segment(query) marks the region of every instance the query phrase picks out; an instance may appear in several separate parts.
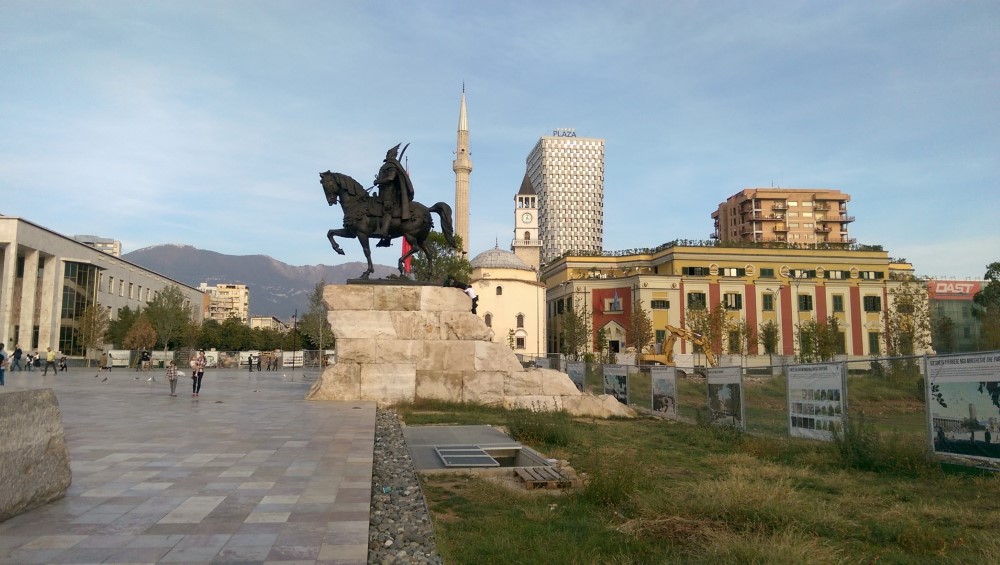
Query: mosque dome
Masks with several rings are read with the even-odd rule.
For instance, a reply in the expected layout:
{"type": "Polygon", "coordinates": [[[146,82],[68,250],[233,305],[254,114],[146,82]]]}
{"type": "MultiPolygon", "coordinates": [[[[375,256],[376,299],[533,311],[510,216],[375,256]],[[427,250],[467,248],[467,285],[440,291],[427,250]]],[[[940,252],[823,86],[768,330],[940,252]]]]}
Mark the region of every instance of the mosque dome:
{"type": "Polygon", "coordinates": [[[511,269],[529,271],[533,271],[533,269],[514,253],[496,247],[479,254],[471,260],[471,264],[472,268],[491,269],[511,269]]]}

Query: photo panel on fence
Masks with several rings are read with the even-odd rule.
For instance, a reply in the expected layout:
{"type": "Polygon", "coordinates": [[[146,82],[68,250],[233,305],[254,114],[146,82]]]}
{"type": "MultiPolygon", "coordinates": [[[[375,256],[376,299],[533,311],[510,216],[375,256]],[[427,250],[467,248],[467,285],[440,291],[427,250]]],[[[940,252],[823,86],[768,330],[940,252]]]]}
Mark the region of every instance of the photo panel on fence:
{"type": "Polygon", "coordinates": [[[617,400],[623,404],[628,405],[628,367],[624,365],[604,365],[603,371],[604,377],[604,393],[614,396],[617,400]]]}
{"type": "Polygon", "coordinates": [[[677,392],[676,367],[655,366],[650,368],[651,388],[651,410],[656,414],[671,418],[677,418],[677,392]]]}
{"type": "Polygon", "coordinates": [[[788,366],[788,396],[789,436],[832,441],[834,428],[842,430],[846,413],[846,405],[845,364],[837,362],[795,365],[788,366]]]}
{"type": "Polygon", "coordinates": [[[1000,352],[991,352],[986,354],[968,354],[939,356],[927,359],[925,372],[928,403],[928,425],[931,438],[930,444],[934,453],[1000,461],[1000,381],[1000,352]]]}
{"type": "Polygon", "coordinates": [[[736,365],[732,367],[714,367],[705,369],[708,392],[708,411],[710,423],[720,425],[728,425],[745,430],[743,406],[742,367],[736,365]]]}

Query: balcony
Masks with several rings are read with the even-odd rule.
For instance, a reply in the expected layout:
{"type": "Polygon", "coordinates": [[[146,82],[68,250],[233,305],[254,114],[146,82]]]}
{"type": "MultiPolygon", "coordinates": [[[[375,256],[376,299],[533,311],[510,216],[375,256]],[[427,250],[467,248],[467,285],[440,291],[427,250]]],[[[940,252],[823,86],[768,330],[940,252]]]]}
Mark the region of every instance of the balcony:
{"type": "Polygon", "coordinates": [[[813,207],[815,211],[827,211],[831,210],[831,206],[827,203],[816,203],[813,207]]]}
{"type": "Polygon", "coordinates": [[[821,226],[817,225],[819,226],[815,226],[815,231],[818,232],[823,233],[827,233],[831,232],[831,228],[828,226],[821,226]]]}
{"type": "Polygon", "coordinates": [[[781,202],[777,202],[772,204],[771,209],[774,210],[787,210],[788,207],[786,203],[781,202]]]}
{"type": "Polygon", "coordinates": [[[720,239],[718,232],[714,232],[709,235],[710,240],[711,239],[720,239]]]}
{"type": "Polygon", "coordinates": [[[785,232],[789,231],[787,225],[783,224],[778,224],[773,227],[773,231],[776,232],[785,232]]]}
{"type": "Polygon", "coordinates": [[[821,218],[817,218],[817,221],[821,222],[840,223],[844,223],[855,222],[855,216],[844,215],[838,215],[821,218]]]}
{"type": "Polygon", "coordinates": [[[529,247],[541,247],[542,244],[540,240],[533,240],[513,239],[512,242],[512,246],[529,247]]]}

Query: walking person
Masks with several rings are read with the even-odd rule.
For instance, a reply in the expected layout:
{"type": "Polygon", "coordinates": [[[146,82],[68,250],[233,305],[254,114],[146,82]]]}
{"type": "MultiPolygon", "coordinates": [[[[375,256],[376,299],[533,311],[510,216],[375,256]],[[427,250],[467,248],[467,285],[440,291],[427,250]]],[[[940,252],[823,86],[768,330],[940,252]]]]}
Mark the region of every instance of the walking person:
{"type": "Polygon", "coordinates": [[[253,372],[253,366],[254,358],[252,353],[248,355],[248,366],[249,372],[253,372]]]}
{"type": "Polygon", "coordinates": [[[59,361],[59,371],[62,372],[66,372],[68,369],[67,361],[67,357],[64,355],[62,355],[59,361]]]}
{"type": "Polygon", "coordinates": [[[15,370],[24,370],[21,365],[21,361],[23,353],[21,348],[19,344],[16,344],[12,355],[11,368],[11,373],[15,370]]]}
{"type": "Polygon", "coordinates": [[[200,395],[200,391],[204,374],[204,370],[207,362],[204,351],[202,350],[195,359],[192,372],[193,386],[193,397],[197,397],[200,395]]]}
{"type": "Polygon", "coordinates": [[[49,367],[51,366],[55,375],[58,371],[56,364],[56,352],[51,349],[53,348],[49,347],[47,348],[46,359],[45,364],[43,372],[43,376],[47,376],[47,372],[49,367]]]}
{"type": "Polygon", "coordinates": [[[32,354],[29,352],[25,354],[26,363],[25,364],[25,369],[30,373],[33,369],[34,358],[32,354]]]}
{"type": "Polygon", "coordinates": [[[167,368],[166,373],[166,377],[168,381],[170,388],[170,397],[177,397],[176,390],[177,383],[178,377],[178,372],[175,360],[171,360],[167,368]]]}
{"type": "MultiPolygon", "coordinates": [[[[99,374],[104,372],[106,370],[108,362],[108,357],[107,353],[102,350],[99,360],[99,374]]],[[[99,375],[95,375],[96,378],[99,375]]]]}
{"type": "Polygon", "coordinates": [[[259,373],[261,370],[261,356],[259,353],[256,358],[256,369],[259,373]]]}
{"type": "Polygon", "coordinates": [[[7,360],[7,355],[4,349],[4,344],[0,341],[0,386],[5,386],[4,375],[5,377],[5,371],[7,360]]]}

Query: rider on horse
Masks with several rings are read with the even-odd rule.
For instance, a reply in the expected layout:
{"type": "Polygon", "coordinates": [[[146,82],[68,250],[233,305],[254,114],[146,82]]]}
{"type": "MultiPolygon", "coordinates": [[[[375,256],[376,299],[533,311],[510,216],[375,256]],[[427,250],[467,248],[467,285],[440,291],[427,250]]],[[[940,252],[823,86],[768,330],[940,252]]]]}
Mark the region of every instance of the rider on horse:
{"type": "Polygon", "coordinates": [[[406,171],[397,158],[399,144],[387,151],[384,162],[374,183],[379,187],[379,200],[382,206],[382,216],[380,225],[372,235],[382,238],[376,247],[388,247],[391,241],[389,230],[391,222],[394,217],[402,221],[410,218],[410,205],[414,192],[413,186],[406,171]]]}

